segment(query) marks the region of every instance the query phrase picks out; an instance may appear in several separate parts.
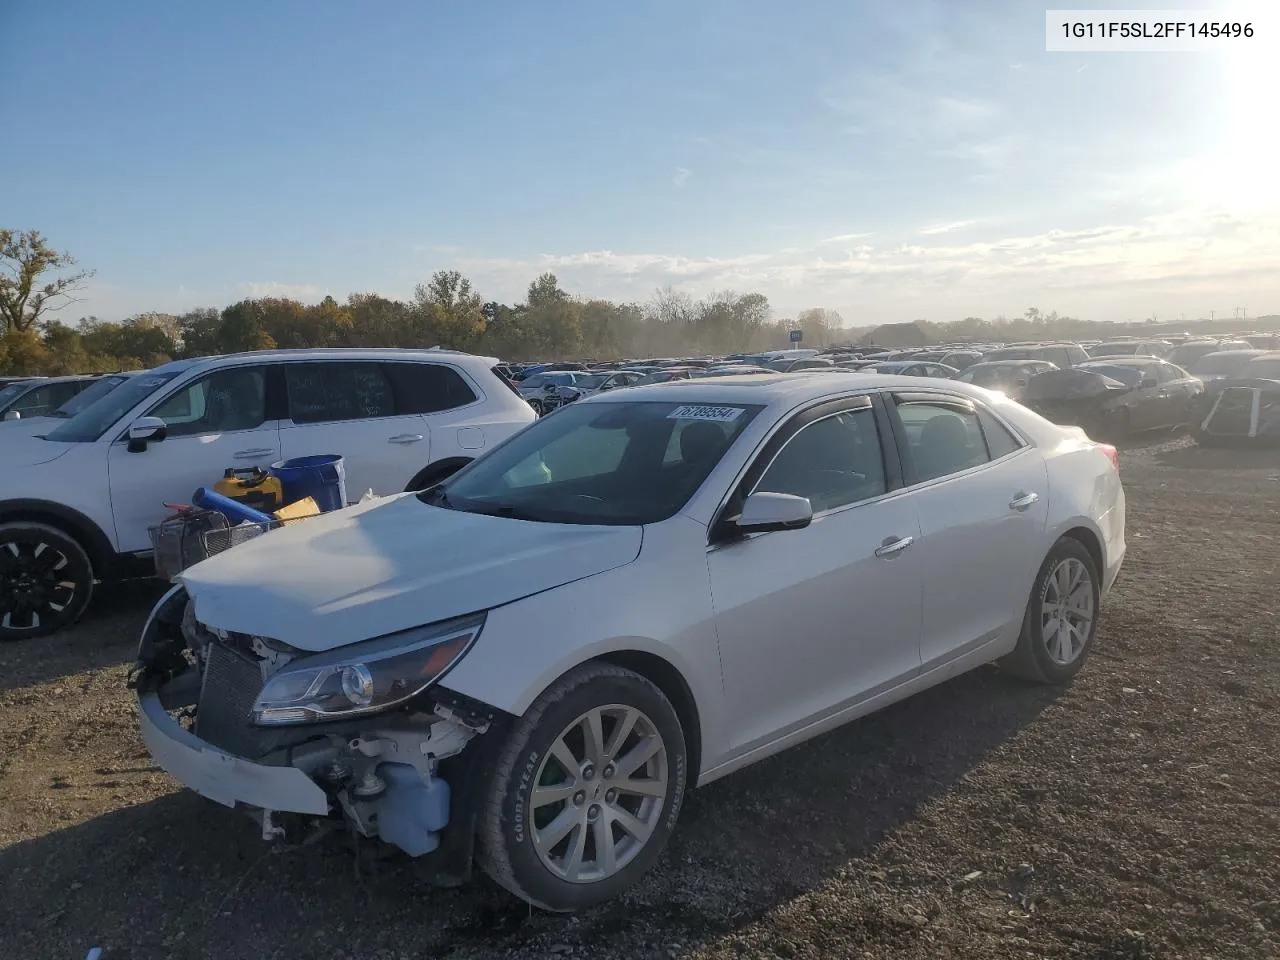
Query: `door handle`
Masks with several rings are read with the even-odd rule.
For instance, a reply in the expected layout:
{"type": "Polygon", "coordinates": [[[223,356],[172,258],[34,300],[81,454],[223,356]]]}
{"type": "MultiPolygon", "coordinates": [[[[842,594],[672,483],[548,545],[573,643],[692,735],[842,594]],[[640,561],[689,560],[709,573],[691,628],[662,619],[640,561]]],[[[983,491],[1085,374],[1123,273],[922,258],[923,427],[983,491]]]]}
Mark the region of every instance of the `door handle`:
{"type": "Polygon", "coordinates": [[[881,558],[891,558],[907,548],[913,543],[914,538],[910,536],[898,538],[887,538],[875,551],[875,556],[881,558]]]}
{"type": "Polygon", "coordinates": [[[404,434],[389,437],[387,442],[404,445],[415,443],[424,439],[424,435],[404,434]]]}
{"type": "Polygon", "coordinates": [[[257,459],[274,455],[275,451],[273,448],[256,448],[245,450],[237,451],[233,454],[233,458],[238,460],[257,459]]]}
{"type": "Polygon", "coordinates": [[[1027,509],[1040,500],[1038,494],[1031,492],[1016,495],[1009,503],[1010,509],[1022,511],[1027,509]]]}

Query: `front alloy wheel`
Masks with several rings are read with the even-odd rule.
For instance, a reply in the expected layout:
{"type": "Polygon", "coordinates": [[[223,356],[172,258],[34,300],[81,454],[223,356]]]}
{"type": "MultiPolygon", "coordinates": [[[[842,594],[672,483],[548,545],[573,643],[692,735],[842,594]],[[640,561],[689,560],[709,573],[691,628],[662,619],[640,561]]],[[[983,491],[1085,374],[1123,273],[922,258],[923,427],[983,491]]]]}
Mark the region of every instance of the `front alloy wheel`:
{"type": "Polygon", "coordinates": [[[489,800],[480,820],[478,856],[481,866],[499,884],[530,903],[552,911],[574,911],[613,898],[637,882],[655,863],[676,823],[686,786],[687,754],[683,730],[673,705],[653,683],[632,671],[598,661],[575,668],[546,690],[512,728],[491,780],[489,800]]]}
{"type": "Polygon", "coordinates": [[[576,719],[560,734],[539,767],[529,805],[529,826],[535,850],[544,866],[561,878],[572,883],[589,883],[609,878],[625,867],[644,847],[660,821],[667,789],[667,747],[652,720],[639,710],[619,703],[593,708],[576,719]]]}
{"type": "Polygon", "coordinates": [[[0,524],[0,640],[18,640],[48,635],[76,621],[83,612],[90,599],[94,579],[90,560],[79,543],[58,529],[39,523],[16,522],[0,524]]]}

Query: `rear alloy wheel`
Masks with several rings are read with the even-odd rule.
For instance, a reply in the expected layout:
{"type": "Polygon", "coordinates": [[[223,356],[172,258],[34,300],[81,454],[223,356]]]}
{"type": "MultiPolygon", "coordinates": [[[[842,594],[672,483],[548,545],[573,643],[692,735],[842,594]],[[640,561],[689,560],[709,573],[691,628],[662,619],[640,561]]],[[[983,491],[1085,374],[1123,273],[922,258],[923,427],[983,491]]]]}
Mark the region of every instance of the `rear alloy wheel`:
{"type": "Polygon", "coordinates": [[[541,400],[535,399],[530,399],[527,401],[537,416],[541,417],[545,412],[545,407],[541,400]]]}
{"type": "Polygon", "coordinates": [[[1066,683],[1079,672],[1096,633],[1100,594],[1098,573],[1092,556],[1078,540],[1064,537],[1057,542],[1043,563],[1035,582],[1016,649],[999,663],[1002,667],[1025,678],[1046,683],[1066,683]]]}
{"type": "Polygon", "coordinates": [[[0,524],[0,641],[12,641],[49,635],[74,622],[82,615],[91,597],[94,577],[89,557],[78,542],[58,529],[44,524],[24,522],[0,524]]]}
{"type": "Polygon", "coordinates": [[[544,693],[514,727],[493,776],[488,802],[480,822],[480,863],[501,886],[530,903],[551,911],[575,911],[615,897],[640,880],[659,856],[677,819],[686,786],[687,764],[684,735],[674,708],[658,688],[637,673],[599,662],[573,670],[544,693]]]}

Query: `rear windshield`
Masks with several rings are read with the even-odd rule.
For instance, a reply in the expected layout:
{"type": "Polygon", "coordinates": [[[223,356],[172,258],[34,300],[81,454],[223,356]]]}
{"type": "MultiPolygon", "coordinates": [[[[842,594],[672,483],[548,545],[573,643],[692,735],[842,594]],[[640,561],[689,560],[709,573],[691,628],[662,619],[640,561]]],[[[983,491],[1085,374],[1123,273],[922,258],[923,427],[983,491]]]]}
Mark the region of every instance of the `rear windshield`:
{"type": "Polygon", "coordinates": [[[1087,372],[1099,374],[1108,378],[1130,386],[1137,386],[1143,378],[1143,371],[1136,367],[1119,364],[1090,364],[1079,368],[1087,372]]]}
{"type": "Polygon", "coordinates": [[[1193,362],[1188,366],[1188,370],[1192,373],[1199,376],[1233,376],[1241,373],[1257,354],[1233,354],[1211,353],[1193,362]]]}
{"type": "Polygon", "coordinates": [[[1138,352],[1139,344],[1128,342],[1123,343],[1099,344],[1088,351],[1090,356],[1094,357],[1117,356],[1134,355],[1138,352]]]}
{"type": "Polygon", "coordinates": [[[1245,375],[1252,378],[1269,379],[1280,379],[1280,357],[1268,357],[1256,359],[1249,363],[1245,371],[1245,375]]]}

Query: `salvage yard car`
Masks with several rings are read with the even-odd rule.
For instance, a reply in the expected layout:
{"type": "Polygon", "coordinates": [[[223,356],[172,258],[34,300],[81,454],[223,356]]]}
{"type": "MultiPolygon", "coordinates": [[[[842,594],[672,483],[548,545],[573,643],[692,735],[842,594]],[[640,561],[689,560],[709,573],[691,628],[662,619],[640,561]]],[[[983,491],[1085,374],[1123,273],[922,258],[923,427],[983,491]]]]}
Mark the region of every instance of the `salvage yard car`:
{"type": "Polygon", "coordinates": [[[76,621],[86,608],[95,582],[134,568],[152,552],[149,529],[170,514],[167,503],[188,503],[196,488],[215,483],[228,467],[265,469],[278,460],[333,452],[344,456],[348,488],[356,498],[365,492],[396,493],[429,485],[535,420],[535,415],[510,385],[493,371],[496,359],[436,350],[322,349],[267,351],[170,362],[118,384],[70,418],[46,421],[37,435],[12,425],[0,434],[0,641],[44,636],[76,621]]]}
{"type": "Polygon", "coordinates": [[[507,890],[542,908],[570,912],[621,894],[653,867],[678,820],[685,792],[991,660],[1036,682],[1066,683],[1080,670],[1125,553],[1125,502],[1114,449],[1047,421],[996,393],[956,382],[902,377],[768,374],[691,380],[597,395],[541,420],[427,491],[362,504],[263,536],[189,569],[151,614],[141,637],[134,677],[143,737],[158,765],[210,800],[254,811],[266,837],[332,824],[416,856],[432,853],[439,871],[457,881],[477,863],[507,890]]]}
{"type": "Polygon", "coordinates": [[[1157,358],[1118,356],[1113,359],[1090,361],[1065,370],[1048,371],[1032,377],[1024,388],[1020,400],[1030,408],[1056,423],[1079,425],[1095,436],[1113,440],[1124,439],[1143,431],[1184,426],[1191,421],[1196,400],[1205,390],[1203,382],[1176,365],[1157,358]]]}

